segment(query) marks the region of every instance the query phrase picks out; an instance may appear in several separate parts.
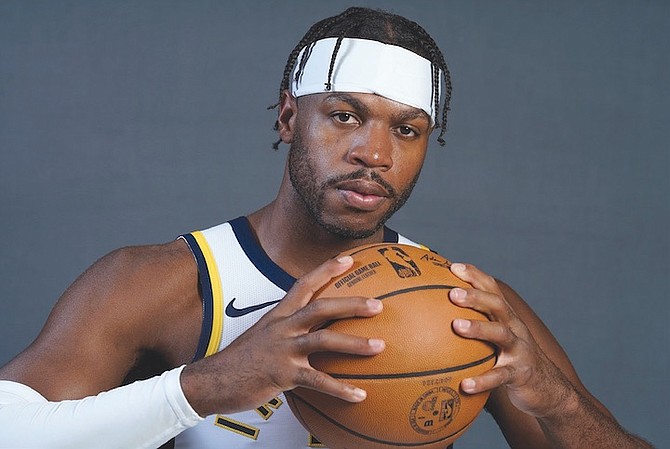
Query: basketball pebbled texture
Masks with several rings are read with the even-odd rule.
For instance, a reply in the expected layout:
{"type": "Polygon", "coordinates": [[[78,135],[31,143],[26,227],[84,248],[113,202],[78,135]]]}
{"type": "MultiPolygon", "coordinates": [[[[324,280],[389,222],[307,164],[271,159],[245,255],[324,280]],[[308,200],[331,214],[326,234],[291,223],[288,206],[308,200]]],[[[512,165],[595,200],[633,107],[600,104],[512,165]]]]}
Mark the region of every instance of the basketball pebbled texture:
{"type": "Polygon", "coordinates": [[[348,334],[386,340],[386,348],[382,353],[371,357],[332,353],[316,353],[309,357],[314,368],[366,390],[369,396],[363,402],[354,404],[305,388],[299,388],[285,393],[289,406],[302,425],[330,449],[378,449],[399,448],[444,449],[461,435],[481,411],[488,397],[487,393],[474,395],[465,394],[458,388],[462,379],[483,373],[494,365],[496,356],[494,347],[484,342],[462,338],[453,332],[451,324],[454,318],[486,320],[485,316],[476,311],[455,306],[448,298],[448,292],[452,287],[470,287],[451,273],[448,260],[426,249],[402,244],[374,244],[356,248],[341,255],[352,255],[354,263],[351,269],[332,280],[318,292],[315,301],[330,297],[353,296],[375,297],[383,301],[384,311],[375,317],[345,319],[327,323],[320,327],[348,334]]]}

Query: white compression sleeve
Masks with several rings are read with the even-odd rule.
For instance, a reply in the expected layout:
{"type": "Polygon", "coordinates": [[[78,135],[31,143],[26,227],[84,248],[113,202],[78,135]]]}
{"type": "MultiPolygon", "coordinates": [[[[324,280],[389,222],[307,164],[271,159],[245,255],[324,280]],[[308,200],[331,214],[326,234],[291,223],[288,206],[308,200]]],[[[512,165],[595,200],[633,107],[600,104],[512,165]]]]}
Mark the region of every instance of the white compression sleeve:
{"type": "Polygon", "coordinates": [[[180,377],[183,366],[169,371],[160,376],[137,382],[79,400],[68,400],[51,403],[30,387],[16,382],[0,381],[0,449],[86,448],[113,449],[156,448],[184,430],[195,425],[202,420],[192,408],[186,399],[181,388],[180,377]]]}

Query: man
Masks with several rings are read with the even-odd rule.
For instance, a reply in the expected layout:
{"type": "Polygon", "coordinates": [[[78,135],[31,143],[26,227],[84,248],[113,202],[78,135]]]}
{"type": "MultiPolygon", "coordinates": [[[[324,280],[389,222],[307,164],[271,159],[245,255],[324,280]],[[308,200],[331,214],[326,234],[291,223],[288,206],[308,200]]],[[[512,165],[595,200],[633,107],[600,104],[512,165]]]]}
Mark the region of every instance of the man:
{"type": "MultiPolygon", "coordinates": [[[[85,272],[61,297],[36,341],[0,371],[0,447],[157,447],[176,436],[175,447],[308,447],[316,443],[303,431],[282,400],[282,392],[303,385],[355,403],[365,399],[365,392],[310,368],[308,354],[325,350],[372,356],[384,350],[384,342],[325,332],[309,332],[315,325],[332,319],[383,314],[382,302],[367,298],[337,298],[311,303],[312,294],[330,279],[351,267],[351,258],[334,258],[342,251],[366,243],[385,241],[413,242],[383,226],[387,219],[404,204],[419,176],[432,130],[438,127],[444,133],[450,93],[449,73],[438,47],[422,28],[404,18],[362,8],[351,8],[312,27],[290,55],[281,85],[277,125],[280,141],[291,145],[283,178],[276,199],[254,213],[164,245],[127,248],[110,253],[85,272]],[[444,103],[440,105],[442,78],[444,103]],[[130,384],[131,379],[151,378],[130,384]]],[[[481,310],[491,322],[454,321],[451,326],[464,337],[486,340],[498,346],[498,360],[493,370],[460,385],[466,393],[491,390],[488,406],[512,447],[650,447],[621,429],[608,411],[583,387],[563,350],[535,314],[509,287],[470,265],[453,264],[453,273],[474,285],[471,290],[453,289],[450,298],[457,305],[481,310]]]]}

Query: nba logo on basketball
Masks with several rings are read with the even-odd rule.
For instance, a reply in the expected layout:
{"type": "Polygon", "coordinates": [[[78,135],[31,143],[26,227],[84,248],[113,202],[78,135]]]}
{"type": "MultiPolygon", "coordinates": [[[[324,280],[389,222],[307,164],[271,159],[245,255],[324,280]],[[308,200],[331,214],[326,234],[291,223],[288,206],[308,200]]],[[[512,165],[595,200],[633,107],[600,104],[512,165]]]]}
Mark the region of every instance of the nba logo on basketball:
{"type": "Polygon", "coordinates": [[[421,272],[417,265],[407,253],[402,248],[394,246],[379,249],[378,251],[384,256],[394,269],[397,275],[401,278],[406,278],[420,276],[421,272]]]}

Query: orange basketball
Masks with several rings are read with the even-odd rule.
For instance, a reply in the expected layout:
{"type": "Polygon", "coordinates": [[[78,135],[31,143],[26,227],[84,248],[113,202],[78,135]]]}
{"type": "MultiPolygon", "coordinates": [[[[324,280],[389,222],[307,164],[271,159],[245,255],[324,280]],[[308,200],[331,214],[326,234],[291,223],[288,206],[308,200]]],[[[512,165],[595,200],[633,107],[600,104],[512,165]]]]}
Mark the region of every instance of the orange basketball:
{"type": "Polygon", "coordinates": [[[372,318],[356,318],[333,321],[322,326],[342,333],[386,340],[386,348],[382,353],[371,357],[329,353],[314,353],[309,360],[315,368],[366,390],[369,396],[363,402],[354,404],[305,388],[298,388],[285,394],[292,411],[307,430],[329,449],[384,449],[404,447],[427,449],[443,449],[460,437],[481,411],[489,394],[468,395],[459,389],[461,380],[485,372],[493,366],[496,356],[494,347],[481,341],[465,339],[453,333],[451,323],[454,318],[486,320],[485,316],[475,311],[457,307],[448,298],[448,291],[455,286],[470,286],[450,273],[450,261],[428,250],[403,244],[376,244],[359,247],[345,253],[354,257],[354,264],[349,271],[333,279],[316,294],[318,298],[345,296],[362,296],[380,298],[385,306],[382,313],[372,318]]]}

